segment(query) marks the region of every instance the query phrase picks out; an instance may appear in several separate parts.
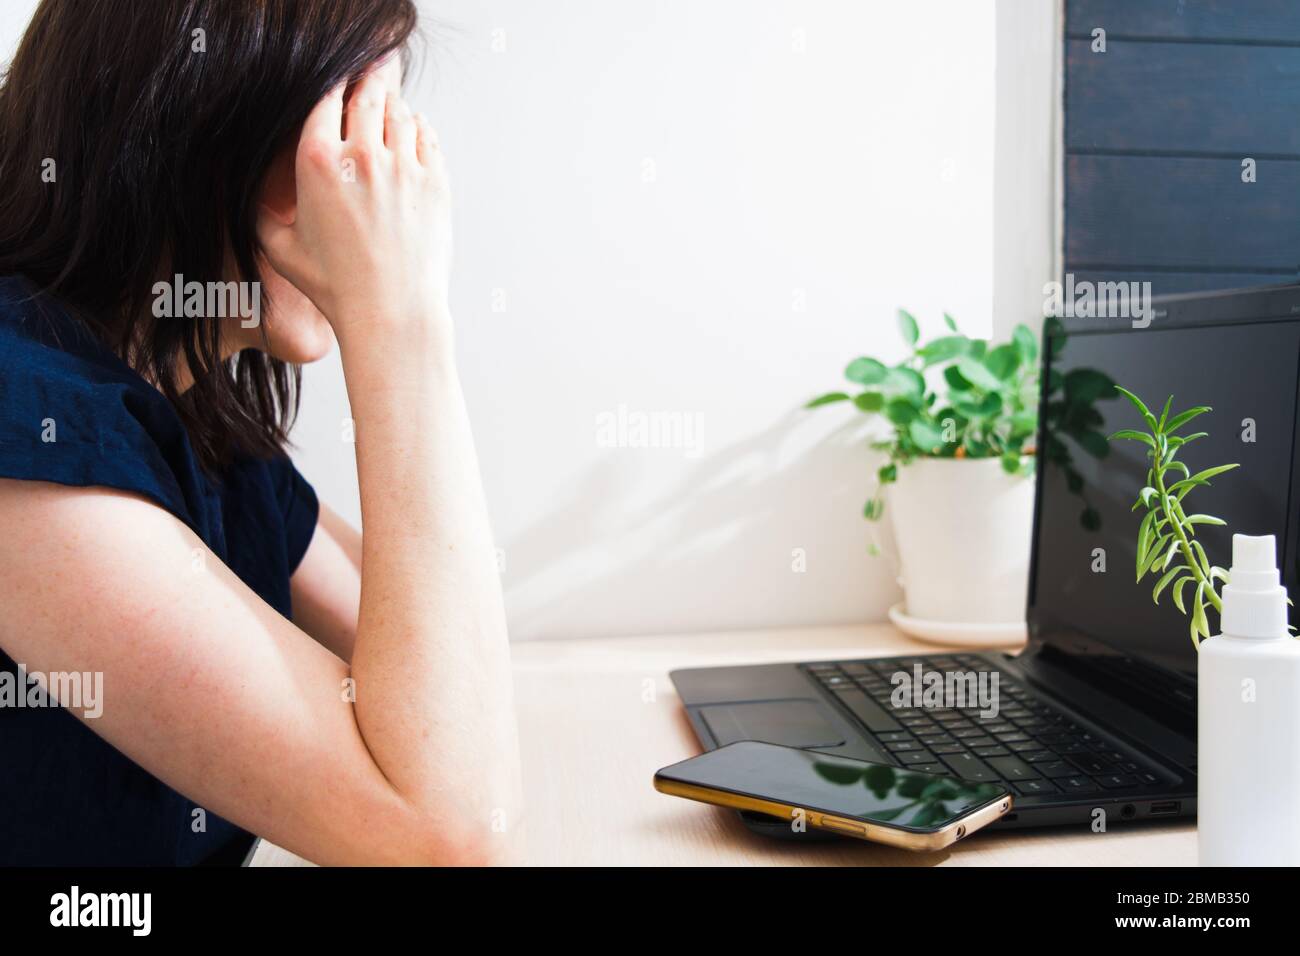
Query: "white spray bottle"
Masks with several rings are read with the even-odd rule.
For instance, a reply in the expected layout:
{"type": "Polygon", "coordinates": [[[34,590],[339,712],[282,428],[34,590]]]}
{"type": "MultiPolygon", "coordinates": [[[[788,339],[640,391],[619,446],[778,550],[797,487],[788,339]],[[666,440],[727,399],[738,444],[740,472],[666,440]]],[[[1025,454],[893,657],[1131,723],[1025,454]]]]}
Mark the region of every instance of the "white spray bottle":
{"type": "Polygon", "coordinates": [[[1199,862],[1203,866],[1300,865],[1300,641],[1289,636],[1286,591],[1280,584],[1274,536],[1233,535],[1232,569],[1222,592],[1221,634],[1201,642],[1198,663],[1198,823],[1199,862]]]}

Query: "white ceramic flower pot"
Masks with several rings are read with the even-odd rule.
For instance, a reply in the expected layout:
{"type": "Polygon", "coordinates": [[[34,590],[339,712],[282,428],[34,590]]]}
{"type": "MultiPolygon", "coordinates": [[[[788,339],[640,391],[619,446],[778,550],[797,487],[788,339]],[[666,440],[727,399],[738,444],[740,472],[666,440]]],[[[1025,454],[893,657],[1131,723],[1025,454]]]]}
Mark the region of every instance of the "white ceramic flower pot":
{"type": "Polygon", "coordinates": [[[888,486],[887,503],[897,546],[899,582],[905,593],[907,615],[925,621],[1008,624],[1025,620],[1034,492],[1034,477],[1007,475],[997,459],[926,459],[899,467],[897,482],[888,486]]]}

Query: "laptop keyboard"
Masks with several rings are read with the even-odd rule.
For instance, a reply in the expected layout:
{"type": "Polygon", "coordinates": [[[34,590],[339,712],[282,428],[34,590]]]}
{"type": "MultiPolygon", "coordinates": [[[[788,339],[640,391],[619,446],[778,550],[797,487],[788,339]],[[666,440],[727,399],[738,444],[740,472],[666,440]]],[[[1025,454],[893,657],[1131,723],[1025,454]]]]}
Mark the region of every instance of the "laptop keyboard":
{"type": "Polygon", "coordinates": [[[1163,782],[1165,777],[1121,745],[1083,727],[1027,689],[1024,684],[978,658],[956,655],[947,657],[905,658],[816,663],[800,665],[854,717],[871,738],[900,765],[919,771],[953,775],[971,781],[1002,782],[1020,796],[1105,794],[1118,798],[1125,791],[1163,782]],[[910,673],[918,662],[925,671],[998,672],[998,713],[994,719],[980,717],[981,706],[895,708],[890,698],[896,688],[889,679],[900,670],[910,673]]]}

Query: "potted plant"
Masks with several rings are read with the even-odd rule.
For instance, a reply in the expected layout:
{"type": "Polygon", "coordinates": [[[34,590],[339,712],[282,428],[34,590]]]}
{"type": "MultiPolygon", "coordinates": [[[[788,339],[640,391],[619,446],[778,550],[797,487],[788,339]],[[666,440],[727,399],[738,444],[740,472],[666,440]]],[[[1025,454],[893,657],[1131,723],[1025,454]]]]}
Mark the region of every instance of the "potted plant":
{"type": "Polygon", "coordinates": [[[1200,528],[1226,525],[1218,516],[1192,512],[1188,496],[1239,466],[1234,463],[1193,470],[1179,454],[1208,433],[1182,431],[1189,423],[1212,410],[1204,405],[1173,414],[1171,395],[1157,416],[1135,393],[1116,387],[1132,404],[1145,428],[1122,429],[1110,437],[1145,444],[1146,475],[1132,508],[1143,513],[1137,532],[1135,579],[1154,578],[1151,595],[1157,605],[1165,594],[1188,619],[1190,638],[1197,650],[1197,727],[1198,847],[1202,866],[1300,866],[1300,827],[1293,808],[1300,782],[1300,646],[1288,621],[1289,599],[1278,570],[1276,535],[1233,534],[1231,568],[1215,565],[1197,535],[1200,528]],[[1219,627],[1213,630],[1209,615],[1218,617],[1219,627]]]}
{"type": "Polygon", "coordinates": [[[889,436],[871,444],[886,457],[877,473],[878,487],[865,506],[866,519],[879,522],[888,503],[906,606],[891,611],[891,618],[917,636],[938,636],[925,622],[975,624],[992,637],[1006,639],[1008,627],[1023,634],[1033,502],[1032,445],[1037,428],[1038,378],[1038,342],[1027,326],[1017,325],[1009,342],[997,345],[963,335],[951,316],[944,314],[947,333],[922,345],[917,320],[905,310],[898,311],[898,325],[909,354],[892,365],[870,357],[855,358],[844,373],[855,389],[824,394],[807,403],[809,408],[847,402],[890,423],[889,436]]]}

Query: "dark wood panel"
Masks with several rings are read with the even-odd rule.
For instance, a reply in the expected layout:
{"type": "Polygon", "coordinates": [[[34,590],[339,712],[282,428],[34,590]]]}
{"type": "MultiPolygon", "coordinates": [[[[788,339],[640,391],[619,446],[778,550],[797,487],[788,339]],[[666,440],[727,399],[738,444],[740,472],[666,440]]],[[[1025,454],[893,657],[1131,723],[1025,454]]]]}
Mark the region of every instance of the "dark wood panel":
{"type": "Polygon", "coordinates": [[[1259,161],[1256,183],[1243,184],[1237,160],[1128,156],[1067,155],[1065,179],[1065,260],[1077,268],[1186,269],[1197,271],[1248,272],[1266,269],[1292,273],[1300,262],[1300,162],[1289,160],[1259,161]]]}
{"type": "Polygon", "coordinates": [[[1067,30],[1071,35],[1090,35],[1094,28],[1102,27],[1109,35],[1153,36],[1175,39],[1243,40],[1261,42],[1300,43],[1300,4],[1293,0],[1068,0],[1066,16],[1067,30]]]}
{"type": "Polygon", "coordinates": [[[1300,274],[1213,273],[1209,272],[1174,272],[1166,273],[1114,270],[1103,272],[1071,269],[1068,262],[1065,270],[1074,274],[1075,283],[1090,282],[1094,284],[1104,282],[1151,282],[1151,291],[1154,296],[1169,294],[1245,288],[1296,282],[1300,280],[1300,274]]]}
{"type": "Polygon", "coordinates": [[[1093,53],[1087,40],[1066,41],[1066,146],[1071,149],[1147,150],[1168,152],[1233,153],[1239,156],[1300,155],[1300,47],[1264,47],[1217,44],[1157,44],[1131,41],[1110,43],[1106,53],[1093,53]]]}

